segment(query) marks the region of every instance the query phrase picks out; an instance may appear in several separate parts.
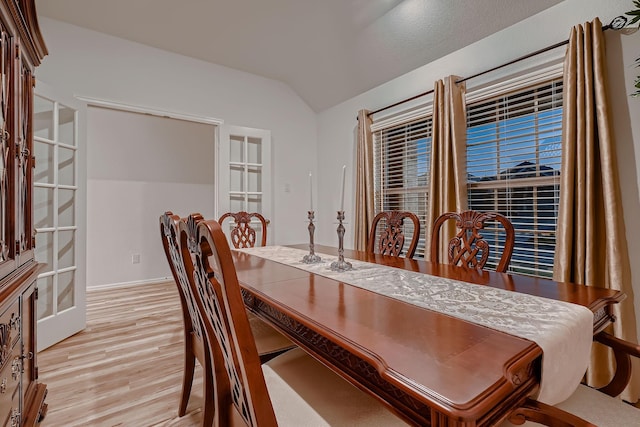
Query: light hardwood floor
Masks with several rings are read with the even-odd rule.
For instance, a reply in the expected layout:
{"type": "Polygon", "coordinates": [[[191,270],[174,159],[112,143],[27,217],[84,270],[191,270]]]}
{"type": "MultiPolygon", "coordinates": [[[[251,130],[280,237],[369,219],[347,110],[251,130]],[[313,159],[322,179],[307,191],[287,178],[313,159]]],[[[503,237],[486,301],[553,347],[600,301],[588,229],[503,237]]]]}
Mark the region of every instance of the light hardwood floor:
{"type": "Polygon", "coordinates": [[[183,370],[183,331],[181,309],[176,286],[172,281],[106,290],[95,290],[87,292],[87,329],[39,353],[38,360],[40,381],[48,385],[48,412],[41,427],[61,427],[84,426],[109,427],[114,426],[147,427],[151,426],[174,427],[199,426],[202,389],[201,371],[198,366],[187,415],[181,418],[177,416],[183,370]]]}

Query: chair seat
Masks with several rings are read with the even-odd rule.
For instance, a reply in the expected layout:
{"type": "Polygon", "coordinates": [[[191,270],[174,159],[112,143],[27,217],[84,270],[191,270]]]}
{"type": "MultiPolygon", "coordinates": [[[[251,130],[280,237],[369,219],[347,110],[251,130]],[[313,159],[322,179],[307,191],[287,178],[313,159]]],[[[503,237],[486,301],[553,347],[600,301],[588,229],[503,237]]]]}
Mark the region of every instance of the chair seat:
{"type": "MultiPolygon", "coordinates": [[[[612,397],[588,386],[581,384],[573,394],[565,401],[555,406],[577,416],[582,418],[587,421],[600,427],[623,427],[640,426],[640,409],[634,407],[617,398],[612,397]]],[[[540,424],[532,422],[525,422],[522,426],[539,426],[540,424]]],[[[507,421],[500,426],[502,427],[510,427],[515,425],[507,421]]]]}
{"type": "Polygon", "coordinates": [[[284,351],[295,347],[295,344],[278,331],[247,310],[247,312],[251,328],[259,355],[263,356],[284,351]]]}
{"type": "Polygon", "coordinates": [[[297,347],[261,365],[278,424],[283,427],[290,426],[318,427],[323,426],[348,426],[387,427],[408,425],[371,397],[355,387],[297,347]]]}

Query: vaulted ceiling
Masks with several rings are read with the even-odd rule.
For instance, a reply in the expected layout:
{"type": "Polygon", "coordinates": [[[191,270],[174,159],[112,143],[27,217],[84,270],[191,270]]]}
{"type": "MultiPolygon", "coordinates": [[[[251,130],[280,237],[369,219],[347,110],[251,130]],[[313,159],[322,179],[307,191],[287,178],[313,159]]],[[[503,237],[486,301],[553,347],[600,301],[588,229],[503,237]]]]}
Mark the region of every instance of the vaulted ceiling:
{"type": "Polygon", "coordinates": [[[317,113],[518,22],[556,4],[562,0],[232,0],[36,0],[38,15],[47,17],[158,48],[277,80],[286,83],[317,113]]]}

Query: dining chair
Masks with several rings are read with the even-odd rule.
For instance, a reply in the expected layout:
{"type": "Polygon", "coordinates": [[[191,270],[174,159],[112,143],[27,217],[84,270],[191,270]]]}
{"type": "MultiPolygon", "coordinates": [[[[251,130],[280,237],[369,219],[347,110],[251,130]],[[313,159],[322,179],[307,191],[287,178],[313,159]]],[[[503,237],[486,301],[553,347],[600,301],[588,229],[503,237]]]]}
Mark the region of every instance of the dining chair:
{"type": "MultiPolygon", "coordinates": [[[[178,229],[180,217],[169,211],[160,217],[160,225],[161,237],[164,249],[173,277],[178,289],[182,309],[184,332],[184,369],[181,396],[178,413],[180,417],[185,415],[192,387],[196,359],[200,364],[203,370],[203,425],[209,425],[213,422],[214,406],[214,399],[213,368],[210,364],[212,359],[207,355],[208,347],[205,343],[206,339],[197,310],[197,305],[194,297],[192,280],[185,270],[181,249],[181,245],[185,243],[179,241],[179,234],[178,229]]],[[[263,363],[272,358],[296,346],[283,335],[254,316],[250,323],[257,350],[263,363]]],[[[195,224],[204,220],[200,214],[194,214],[190,217],[195,224]]]]}
{"type": "MultiPolygon", "coordinates": [[[[196,358],[201,365],[203,372],[203,402],[202,415],[203,425],[211,425],[215,411],[214,400],[213,368],[210,364],[212,359],[208,355],[208,348],[205,344],[206,337],[197,312],[197,305],[191,289],[190,281],[185,270],[178,238],[178,231],[179,217],[169,211],[160,216],[160,229],[163,246],[173,277],[178,289],[182,309],[184,332],[184,363],[182,389],[178,413],[180,417],[185,416],[192,387],[196,358]]],[[[202,221],[202,216],[194,216],[193,221],[202,221]]]]}
{"type": "Polygon", "coordinates": [[[411,212],[395,210],[379,212],[373,219],[370,231],[367,248],[367,252],[385,255],[397,256],[401,256],[405,241],[404,221],[407,217],[413,222],[413,231],[411,240],[408,249],[405,254],[408,259],[414,256],[420,236],[420,222],[418,217],[411,212]],[[383,226],[381,230],[377,230],[379,226],[383,226]]]}
{"type": "Polygon", "coordinates": [[[198,311],[205,329],[209,351],[215,371],[217,425],[230,427],[245,426],[271,427],[276,426],[386,426],[407,425],[378,402],[343,379],[300,349],[294,349],[275,358],[264,364],[260,364],[245,309],[230,248],[219,224],[215,221],[204,221],[197,223],[190,218],[180,223],[180,231],[191,244],[187,247],[191,254],[183,254],[187,271],[196,278],[198,311]]]}
{"type": "Polygon", "coordinates": [[[607,332],[601,332],[594,336],[593,340],[612,348],[616,363],[616,368],[614,376],[608,384],[600,388],[593,388],[581,383],[574,393],[565,401],[552,407],[529,398],[521,408],[517,408],[500,427],[509,427],[516,425],[533,426],[539,424],[550,426],[592,426],[607,427],[640,426],[640,409],[628,404],[617,398],[627,386],[631,378],[632,357],[640,358],[640,345],[617,338],[607,332]]]}
{"type": "MultiPolygon", "coordinates": [[[[253,219],[256,219],[260,224],[260,246],[265,246],[267,241],[267,227],[270,221],[264,218],[260,213],[240,211],[241,212],[228,212],[224,214],[219,218],[218,223],[222,226],[224,220],[228,218],[232,218],[235,225],[231,231],[231,241],[236,249],[255,247],[257,240],[258,232],[251,225],[253,219]]],[[[264,363],[269,358],[275,356],[281,352],[283,348],[290,348],[294,345],[289,342],[289,346],[285,347],[282,334],[269,332],[273,328],[249,311],[247,312],[252,329],[255,335],[259,336],[259,351],[261,355],[261,359],[264,363]]]]}
{"type": "MultiPolygon", "coordinates": [[[[483,270],[490,255],[490,244],[481,233],[487,221],[495,221],[501,224],[504,230],[504,247],[498,263],[495,269],[498,272],[506,272],[509,266],[515,242],[515,230],[508,218],[498,212],[481,212],[470,210],[459,213],[455,212],[445,213],[439,216],[434,223],[431,239],[431,262],[439,263],[440,230],[448,220],[455,220],[457,234],[448,243],[448,263],[469,269],[483,270]]],[[[503,238],[495,238],[496,241],[503,238]]]]}
{"type": "Polygon", "coordinates": [[[261,242],[260,246],[265,246],[267,239],[267,226],[269,222],[259,213],[254,212],[250,213],[243,211],[238,212],[228,212],[224,214],[219,218],[218,223],[222,226],[224,220],[228,218],[232,218],[235,224],[235,225],[231,231],[231,241],[236,249],[243,248],[250,248],[256,246],[257,236],[257,232],[251,225],[251,223],[254,218],[260,222],[261,226],[260,235],[261,233],[261,242]]]}

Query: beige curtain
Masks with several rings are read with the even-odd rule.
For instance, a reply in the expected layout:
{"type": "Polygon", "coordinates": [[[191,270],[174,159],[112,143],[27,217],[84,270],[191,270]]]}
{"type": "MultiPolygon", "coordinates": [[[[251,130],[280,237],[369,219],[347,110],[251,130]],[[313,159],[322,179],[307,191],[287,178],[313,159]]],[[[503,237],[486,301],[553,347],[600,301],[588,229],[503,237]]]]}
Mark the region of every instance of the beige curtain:
{"type": "Polygon", "coordinates": [[[368,110],[359,110],[358,115],[357,141],[356,156],[356,185],[355,196],[356,200],[355,213],[355,230],[354,245],[355,249],[365,251],[367,247],[367,243],[370,225],[375,214],[374,207],[374,189],[373,166],[373,138],[371,130],[371,121],[368,110]]]}
{"type": "MultiPolygon", "coordinates": [[[[430,244],[434,222],[441,213],[466,210],[467,202],[466,171],[466,121],[465,86],[461,84],[456,84],[457,76],[450,76],[443,80],[436,81],[434,89],[434,101],[432,125],[432,143],[430,180],[428,202],[426,259],[430,259],[430,244]]],[[[442,227],[440,239],[440,251],[439,258],[440,262],[447,262],[447,245],[449,241],[455,234],[455,224],[450,220],[446,227],[442,227]]]]}
{"type": "MultiPolygon", "coordinates": [[[[636,343],[637,338],[630,268],[620,191],[613,129],[611,125],[606,84],[605,42],[600,21],[596,19],[592,22],[572,29],[564,66],[564,107],[560,201],[554,273],[554,279],[623,291],[628,298],[613,307],[617,319],[612,328],[614,335],[636,343]]],[[[598,387],[606,384],[610,378],[615,364],[609,353],[601,345],[595,345],[587,375],[588,384],[598,387]]],[[[636,364],[630,385],[622,396],[626,401],[638,401],[640,385],[640,367],[636,364]]]]}

